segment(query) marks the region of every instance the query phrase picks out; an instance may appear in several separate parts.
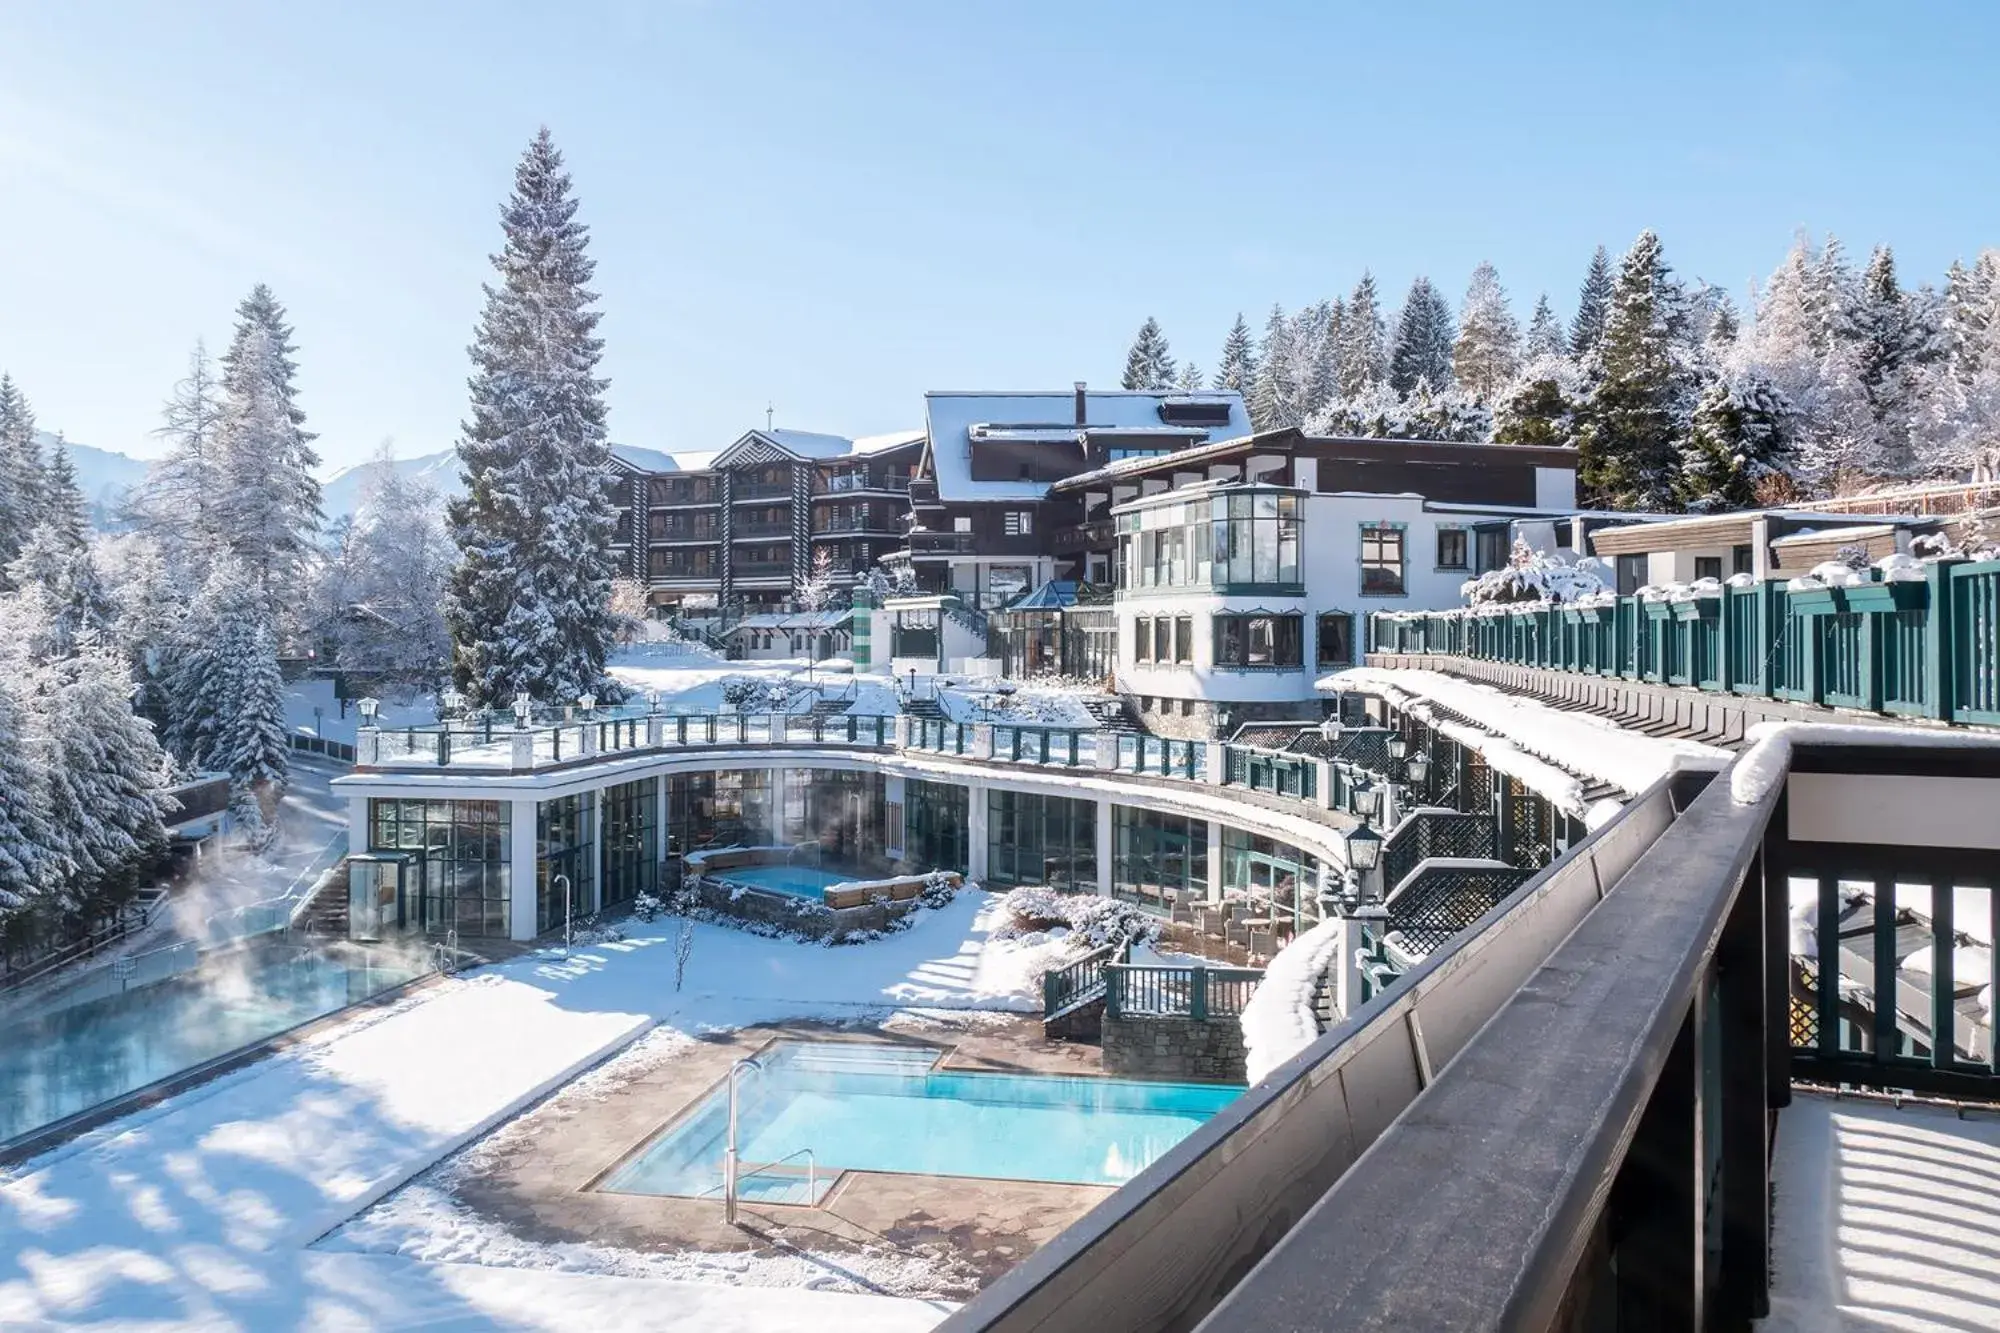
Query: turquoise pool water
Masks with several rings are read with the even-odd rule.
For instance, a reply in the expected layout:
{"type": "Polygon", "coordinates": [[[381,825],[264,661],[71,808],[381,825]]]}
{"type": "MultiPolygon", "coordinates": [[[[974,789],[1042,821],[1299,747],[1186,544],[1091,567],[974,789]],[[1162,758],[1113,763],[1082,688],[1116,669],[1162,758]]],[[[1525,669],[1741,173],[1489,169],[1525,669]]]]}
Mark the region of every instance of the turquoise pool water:
{"type": "MultiPolygon", "coordinates": [[[[935,1049],[863,1043],[781,1042],[761,1057],[762,1068],[740,1076],[739,1155],[746,1164],[776,1162],[809,1147],[815,1153],[821,1198],[842,1169],[1099,1185],[1119,1185],[1150,1164],[1239,1095],[1241,1088],[1096,1078],[938,1071],[935,1049]]],[[[624,1192],[702,1196],[720,1194],[727,1114],[727,1089],[718,1089],[603,1182],[602,1188],[624,1192]]],[[[806,1203],[803,1157],[772,1174],[745,1176],[743,1198],[778,1203],[806,1203]]]]}
{"type": "Polygon", "coordinates": [[[808,867],[785,865],[767,865],[739,868],[716,872],[715,878],[725,883],[742,884],[772,892],[820,901],[826,887],[852,879],[853,875],[843,875],[808,867]]]}
{"type": "Polygon", "coordinates": [[[41,1015],[29,1009],[7,1013],[0,1043],[0,1143],[65,1118],[367,998],[420,974],[424,967],[418,956],[346,945],[325,952],[272,943],[226,952],[183,975],[41,1015]]]}

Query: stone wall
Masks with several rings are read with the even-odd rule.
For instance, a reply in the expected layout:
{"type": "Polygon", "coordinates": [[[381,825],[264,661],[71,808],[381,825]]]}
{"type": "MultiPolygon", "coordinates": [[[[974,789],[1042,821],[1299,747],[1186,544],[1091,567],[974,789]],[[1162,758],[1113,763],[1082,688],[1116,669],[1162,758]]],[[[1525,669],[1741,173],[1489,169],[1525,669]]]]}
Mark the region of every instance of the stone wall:
{"type": "Polygon", "coordinates": [[[788,895],[751,890],[735,893],[726,885],[705,878],[699,883],[698,896],[702,906],[716,913],[769,924],[810,939],[830,938],[838,942],[852,933],[882,930],[918,905],[916,898],[894,903],[883,899],[854,908],[831,909],[788,895]]]}
{"type": "Polygon", "coordinates": [[[1185,1081],[1239,1083],[1246,1081],[1246,1056],[1240,1020],[1235,1016],[1199,1021],[1179,1017],[1140,1016],[1105,1017],[1102,1024],[1103,1063],[1106,1074],[1140,1078],[1185,1081]]]}

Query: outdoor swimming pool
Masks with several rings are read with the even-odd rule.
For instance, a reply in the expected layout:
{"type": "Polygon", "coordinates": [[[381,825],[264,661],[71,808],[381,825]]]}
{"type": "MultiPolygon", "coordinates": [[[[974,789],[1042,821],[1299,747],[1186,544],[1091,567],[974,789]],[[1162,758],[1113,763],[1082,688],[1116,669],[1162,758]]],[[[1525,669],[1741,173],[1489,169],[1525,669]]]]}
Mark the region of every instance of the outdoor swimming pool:
{"type": "MultiPolygon", "coordinates": [[[[819,1202],[843,1169],[1095,1185],[1121,1185],[1240,1095],[1240,1087],[1142,1082],[1103,1078],[937,1071],[943,1051],[875,1042],[777,1042],[759,1058],[761,1068],[740,1076],[739,1153],[743,1166],[741,1198],[770,1203],[819,1202]],[[819,1197],[807,1200],[804,1158],[794,1158],[778,1173],[748,1175],[755,1164],[776,1162],[810,1147],[816,1157],[819,1197]]],[[[600,1188],[619,1192],[719,1196],[726,1135],[727,1087],[717,1089],[602,1182],[600,1188]]]]}
{"type": "Polygon", "coordinates": [[[185,975],[45,1013],[15,1012],[6,1015],[6,1036],[0,1039],[0,1144],[370,997],[422,974],[421,955],[344,946],[332,951],[268,944],[225,952],[185,975]]]}
{"type": "Polygon", "coordinates": [[[763,865],[742,867],[714,872],[713,878],[722,883],[740,884],[767,891],[821,902],[826,887],[853,879],[852,875],[837,874],[809,867],[786,865],[763,865]]]}

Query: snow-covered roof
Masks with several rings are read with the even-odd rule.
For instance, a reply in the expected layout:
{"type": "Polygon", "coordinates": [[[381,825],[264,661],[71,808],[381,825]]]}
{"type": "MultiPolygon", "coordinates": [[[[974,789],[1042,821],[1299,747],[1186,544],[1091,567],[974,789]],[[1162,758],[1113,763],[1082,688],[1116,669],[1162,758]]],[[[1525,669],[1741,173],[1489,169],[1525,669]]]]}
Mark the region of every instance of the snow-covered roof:
{"type": "Polygon", "coordinates": [[[1075,390],[1022,392],[934,391],[926,395],[926,424],[940,500],[963,501],[1035,499],[1047,495],[1048,482],[974,481],[971,475],[971,447],[976,432],[981,439],[1044,444],[1079,458],[1083,436],[1105,433],[1170,437],[1196,443],[1248,435],[1252,429],[1239,393],[1187,393],[1159,390],[1084,390],[1084,423],[1077,424],[1075,390]],[[1165,420],[1161,408],[1168,403],[1213,405],[1227,408],[1226,422],[1210,427],[1165,420]]]}
{"type": "Polygon", "coordinates": [[[817,612],[776,613],[762,613],[746,615],[728,631],[733,634],[740,630],[803,630],[835,628],[846,623],[850,612],[843,610],[829,610],[817,612]]]}
{"type": "Polygon", "coordinates": [[[850,452],[857,455],[868,455],[918,443],[926,437],[923,429],[907,429],[893,432],[854,438],[850,452]]]}
{"type": "Polygon", "coordinates": [[[610,449],[614,457],[640,471],[654,473],[668,473],[684,470],[675,456],[656,450],[625,444],[611,444],[610,449]]]}

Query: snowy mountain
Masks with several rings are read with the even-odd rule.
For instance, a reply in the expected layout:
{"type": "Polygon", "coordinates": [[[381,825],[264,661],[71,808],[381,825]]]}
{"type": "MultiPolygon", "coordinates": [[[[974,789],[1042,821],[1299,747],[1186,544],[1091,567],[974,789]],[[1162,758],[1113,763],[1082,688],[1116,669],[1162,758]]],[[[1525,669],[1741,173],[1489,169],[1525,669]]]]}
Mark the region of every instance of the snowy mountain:
{"type": "MultiPolygon", "coordinates": [[[[396,470],[404,477],[420,479],[446,497],[463,494],[457,454],[452,449],[395,461],[396,470]]],[[[351,515],[358,508],[371,464],[365,463],[340,469],[322,480],[322,509],[328,521],[344,515],[351,515]]]]}
{"type": "MultiPolygon", "coordinates": [[[[65,440],[80,486],[89,506],[92,525],[105,530],[114,525],[126,493],[145,479],[150,461],[65,440]]],[[[455,451],[446,450],[407,459],[398,459],[394,465],[402,475],[422,479],[447,497],[463,493],[455,451]]],[[[339,468],[323,480],[322,505],[328,521],[353,513],[358,506],[370,463],[339,468]]],[[[37,432],[44,457],[54,446],[58,437],[51,432],[37,432]]]]}

